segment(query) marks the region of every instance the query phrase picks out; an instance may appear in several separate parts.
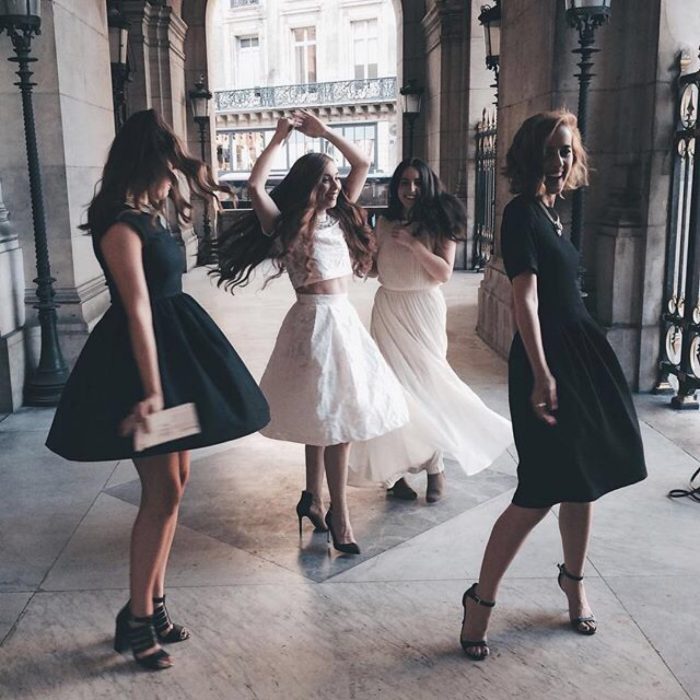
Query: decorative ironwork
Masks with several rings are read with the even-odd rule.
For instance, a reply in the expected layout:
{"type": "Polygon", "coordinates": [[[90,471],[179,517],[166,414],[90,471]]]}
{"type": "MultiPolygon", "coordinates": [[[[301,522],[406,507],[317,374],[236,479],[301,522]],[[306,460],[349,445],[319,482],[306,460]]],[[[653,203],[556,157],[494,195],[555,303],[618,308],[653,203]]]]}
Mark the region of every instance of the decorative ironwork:
{"type": "Polygon", "coordinates": [[[15,55],[7,59],[18,66],[17,75],[20,81],[16,83],[21,92],[34,232],[37,276],[34,281],[37,285],[37,302],[33,307],[37,309],[41,333],[41,347],[39,363],[25,385],[25,404],[37,406],[51,406],[57,404],[68,376],[68,368],[63,357],[58,338],[55,296],[53,284],[56,280],[51,274],[47,237],[45,212],[32,95],[35,84],[32,80],[33,71],[29,67],[39,59],[30,55],[32,37],[40,33],[40,24],[32,22],[16,26],[12,24],[0,25],[0,36],[5,30],[11,39],[15,55]]]}
{"type": "Polygon", "coordinates": [[[495,110],[489,113],[485,109],[482,114],[482,119],[476,126],[475,183],[475,217],[472,250],[472,269],[479,271],[486,267],[493,252],[495,224],[496,168],[496,151],[497,115],[495,110]]]}
{"type": "Polygon", "coordinates": [[[671,402],[672,407],[680,409],[700,407],[695,393],[700,387],[700,158],[696,158],[699,96],[700,92],[700,71],[690,74],[681,76],[678,126],[674,141],[674,162],[667,243],[664,300],[664,310],[661,317],[662,338],[659,380],[655,389],[656,393],[673,393],[670,378],[675,377],[677,388],[671,402]]]}
{"type": "Polygon", "coordinates": [[[314,106],[396,101],[397,97],[397,82],[395,77],[340,81],[265,87],[257,87],[237,90],[219,91],[215,93],[216,112],[229,112],[314,106]]]}

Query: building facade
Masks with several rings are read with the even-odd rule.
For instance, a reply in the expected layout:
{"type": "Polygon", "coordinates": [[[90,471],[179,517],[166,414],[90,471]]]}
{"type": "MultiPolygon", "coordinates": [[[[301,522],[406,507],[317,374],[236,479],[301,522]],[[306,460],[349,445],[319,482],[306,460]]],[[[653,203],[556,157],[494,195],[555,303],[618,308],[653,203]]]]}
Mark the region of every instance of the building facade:
{"type": "MultiPolygon", "coordinates": [[[[450,191],[464,199],[473,222],[475,182],[475,130],[483,111],[494,102],[493,77],[485,67],[479,0],[123,0],[118,4],[128,19],[132,78],[128,86],[128,112],[153,106],[166,117],[194,153],[200,153],[200,131],[188,108],[188,93],[201,75],[216,94],[216,106],[204,135],[205,155],[216,170],[233,174],[247,172],[278,118],[296,107],[310,108],[372,152],[375,173],[388,173],[408,150],[406,122],[400,116],[396,88],[411,80],[424,88],[423,106],[415,125],[414,153],[430,163],[450,191]]],[[[687,56],[685,72],[697,70],[700,23],[694,0],[648,0],[642,13],[634,0],[614,0],[610,22],[598,30],[587,140],[594,167],[587,199],[583,251],[594,312],[618,354],[631,386],[644,392],[655,387],[663,338],[664,286],[672,221],[680,56],[687,56]]],[[[114,133],[106,3],[89,0],[42,0],[42,32],[32,43],[36,123],[47,216],[48,246],[58,309],[59,340],[68,363],[73,363],[90,331],[110,302],[88,235],[80,229],[114,133]]],[[[565,106],[577,111],[577,34],[567,26],[564,3],[503,0],[502,11],[495,181],[495,249],[481,285],[478,328],[482,337],[504,355],[513,334],[509,287],[498,252],[498,224],[509,193],[500,172],[508,145],[522,120],[535,111],[565,106]]],[[[23,383],[39,357],[36,305],[34,240],[21,102],[9,38],[1,35],[0,50],[0,413],[22,405],[23,383]]],[[[281,175],[289,162],[313,146],[294,135],[276,171],[281,175]]],[[[202,220],[195,219],[194,227],[181,227],[180,234],[191,264],[202,220]]],[[[469,268],[467,245],[460,265],[469,268]]]]}
{"type": "MultiPolygon", "coordinates": [[[[216,156],[219,174],[223,179],[244,182],[256,158],[268,143],[279,117],[290,114],[295,108],[307,108],[329,122],[332,128],[362,148],[372,161],[371,176],[389,175],[398,161],[397,64],[397,34],[395,10],[390,0],[329,0],[324,3],[288,0],[218,0],[213,9],[214,16],[211,49],[210,86],[215,95],[216,125],[216,156]]],[[[293,132],[273,168],[273,175],[282,176],[299,156],[311,150],[327,150],[331,156],[338,156],[332,146],[293,132]]],[[[341,174],[348,167],[341,157],[339,163],[341,174]]]]}

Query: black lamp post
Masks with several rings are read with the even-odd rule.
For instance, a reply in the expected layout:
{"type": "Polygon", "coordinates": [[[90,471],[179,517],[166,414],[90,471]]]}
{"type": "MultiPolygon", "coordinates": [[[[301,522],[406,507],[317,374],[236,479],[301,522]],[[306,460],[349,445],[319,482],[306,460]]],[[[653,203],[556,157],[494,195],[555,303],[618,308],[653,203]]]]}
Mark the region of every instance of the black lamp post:
{"type": "Polygon", "coordinates": [[[19,78],[17,85],[21,90],[35,242],[37,277],[34,281],[37,285],[37,302],[34,306],[38,311],[41,334],[41,348],[39,364],[25,386],[25,403],[29,405],[45,406],[56,405],[68,376],[68,369],[61,352],[58,339],[56,305],[53,300],[55,293],[53,287],[54,279],[51,275],[45,221],[45,217],[32,97],[32,89],[35,84],[31,80],[30,64],[38,59],[30,56],[32,37],[40,33],[40,0],[0,0],[0,35],[5,30],[11,39],[15,55],[8,60],[18,64],[17,74],[19,78]]]}
{"type": "Polygon", "coordinates": [[[114,116],[115,122],[115,131],[117,133],[126,120],[126,84],[129,80],[130,69],[128,63],[128,35],[129,23],[121,12],[115,2],[110,2],[107,15],[108,25],[112,86],[114,116]]]}
{"type": "Polygon", "coordinates": [[[478,19],[479,23],[483,26],[484,32],[486,59],[486,65],[489,70],[493,70],[495,82],[491,87],[495,88],[496,96],[496,100],[494,104],[497,104],[498,98],[499,65],[500,51],[501,11],[500,0],[495,0],[494,5],[490,6],[486,5],[482,6],[478,19]]]}
{"type": "MultiPolygon", "coordinates": [[[[207,162],[206,153],[206,130],[210,121],[209,111],[210,101],[214,95],[205,87],[205,80],[203,74],[195,84],[195,88],[189,91],[189,96],[193,118],[198,127],[201,151],[201,158],[203,162],[207,162]]],[[[204,206],[203,225],[203,233],[205,242],[211,240],[211,223],[209,213],[209,203],[207,199],[204,206]]]]}
{"type": "Polygon", "coordinates": [[[409,126],[409,157],[412,157],[414,152],[414,133],[415,123],[421,111],[422,99],[424,89],[416,84],[415,80],[408,80],[404,86],[399,91],[403,98],[403,115],[407,118],[409,126]]]}
{"type": "MultiPolygon", "coordinates": [[[[588,96],[589,83],[594,75],[591,71],[593,65],[592,58],[593,54],[600,51],[593,46],[595,30],[609,19],[612,0],[565,0],[566,15],[569,26],[577,30],[579,37],[579,47],[572,52],[581,56],[578,64],[580,71],[576,76],[579,80],[579,92],[577,117],[579,130],[585,142],[587,126],[588,96]]],[[[585,198],[584,189],[580,188],[574,191],[572,202],[572,214],[571,241],[581,251],[585,198]]]]}

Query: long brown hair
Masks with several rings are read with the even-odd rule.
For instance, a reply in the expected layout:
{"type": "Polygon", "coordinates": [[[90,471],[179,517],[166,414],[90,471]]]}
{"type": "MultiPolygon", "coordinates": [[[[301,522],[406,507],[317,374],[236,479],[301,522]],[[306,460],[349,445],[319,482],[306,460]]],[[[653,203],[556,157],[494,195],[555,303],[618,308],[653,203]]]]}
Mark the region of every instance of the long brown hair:
{"type": "Polygon", "coordinates": [[[404,217],[403,206],[400,201],[398,193],[399,186],[405,170],[410,167],[418,172],[420,179],[420,193],[410,214],[410,223],[416,222],[415,236],[427,233],[433,240],[446,239],[458,241],[466,239],[467,223],[467,212],[461,201],[453,195],[446,192],[439,178],[426,162],[418,158],[411,157],[402,161],[396,168],[390,180],[386,218],[390,221],[401,221],[404,217]]]}
{"type": "Polygon", "coordinates": [[[130,116],[116,135],[109,152],[103,171],[99,189],[88,208],[88,221],[82,228],[94,234],[104,230],[111,222],[113,216],[126,206],[127,200],[146,201],[155,214],[164,214],[166,201],[157,198],[157,189],[163,180],[169,180],[171,188],[168,198],[172,201],[179,220],[187,224],[191,221],[192,203],[182,194],[178,172],[185,178],[194,196],[216,201],[215,191],[229,191],[228,187],[217,185],[208,166],[201,161],[188,155],[179,139],[170,127],[154,109],[138,111],[130,116]]]}
{"type": "Polygon", "coordinates": [[[544,189],[544,158],[545,144],[552,134],[561,126],[569,128],[572,134],[573,165],[564,187],[564,191],[570,191],[588,184],[588,170],[587,155],[583,146],[575,115],[565,109],[537,113],[525,120],[516,133],[506,156],[506,166],[503,172],[510,182],[510,189],[513,194],[524,194],[530,196],[538,196],[544,189]]]}
{"type": "MultiPolygon", "coordinates": [[[[273,231],[263,233],[260,223],[254,212],[247,214],[221,234],[209,252],[209,262],[213,264],[210,274],[217,278],[217,285],[231,291],[236,287],[248,284],[252,270],[269,257],[278,271],[268,279],[279,277],[285,269],[284,259],[292,249],[305,255],[307,268],[310,272],[314,232],[317,219],[316,209],[318,189],[331,157],[320,153],[308,153],[297,160],[285,177],[270,193],[281,214],[273,231]]],[[[354,274],[362,277],[371,269],[374,243],[364,210],[350,200],[341,188],[335,205],[327,214],[338,220],[351,254],[354,274]]]]}

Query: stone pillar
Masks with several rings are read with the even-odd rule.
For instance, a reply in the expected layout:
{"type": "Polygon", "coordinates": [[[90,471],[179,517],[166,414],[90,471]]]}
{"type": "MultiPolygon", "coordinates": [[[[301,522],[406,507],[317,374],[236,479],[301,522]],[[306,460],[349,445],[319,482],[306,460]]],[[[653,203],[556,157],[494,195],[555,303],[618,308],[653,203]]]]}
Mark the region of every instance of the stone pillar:
{"type": "Polygon", "coordinates": [[[2,189],[0,185],[0,413],[12,412],[21,406],[25,373],[24,331],[25,313],[23,298],[24,294],[24,281],[23,258],[18,236],[9,220],[9,213],[2,200],[2,189]]]}
{"type": "MultiPolygon", "coordinates": [[[[403,2],[403,40],[400,45],[402,48],[398,74],[399,88],[411,80],[425,89],[423,106],[421,115],[416,119],[414,133],[414,155],[425,159],[427,114],[429,109],[427,68],[425,56],[425,36],[423,27],[421,23],[425,12],[423,3],[411,2],[403,2]]],[[[401,139],[399,145],[399,151],[404,159],[408,155],[408,122],[402,115],[404,103],[399,95],[400,129],[401,139]]]]}
{"type": "MultiPolygon", "coordinates": [[[[70,0],[42,0],[42,33],[32,41],[32,54],[39,59],[33,66],[35,83],[34,100],[39,154],[46,211],[48,244],[52,274],[56,279],[55,285],[60,339],[64,357],[72,365],[92,327],[109,303],[100,268],[93,254],[91,239],[77,227],[85,221],[85,208],[91,199],[113,137],[113,117],[106,12],[104,3],[81,3],[79,8],[70,0]]],[[[0,112],[3,134],[0,146],[5,204],[13,212],[15,229],[22,249],[33,250],[31,206],[20,94],[15,85],[14,65],[4,60],[12,54],[9,38],[3,35],[0,39],[0,112]]],[[[38,330],[35,309],[35,287],[31,282],[36,276],[34,256],[27,254],[24,258],[26,317],[25,336],[28,340],[28,364],[35,365],[38,355],[38,330]]]]}
{"type": "MultiPolygon", "coordinates": [[[[469,75],[470,53],[469,43],[471,10],[470,3],[459,0],[437,0],[426,12],[423,22],[426,39],[427,85],[424,111],[426,122],[426,157],[431,166],[439,175],[447,191],[453,193],[466,202],[467,196],[466,167],[469,133],[469,75]]],[[[455,264],[459,268],[465,268],[465,245],[461,244],[457,253],[455,264]]]]}
{"type": "MultiPolygon", "coordinates": [[[[175,132],[183,141],[187,142],[187,87],[185,83],[185,40],[187,25],[172,7],[167,6],[163,0],[126,0],[121,7],[130,24],[129,34],[130,58],[133,62],[131,80],[127,88],[127,108],[129,114],[145,109],[156,109],[173,128],[175,132]]],[[[196,264],[197,248],[197,238],[192,225],[178,225],[173,219],[172,224],[178,235],[185,251],[188,270],[196,264]]],[[[192,152],[199,157],[199,150],[192,152]]]]}
{"type": "Polygon", "coordinates": [[[503,208],[510,198],[508,183],[500,174],[505,163],[505,154],[515,132],[525,118],[535,112],[553,108],[561,103],[556,91],[556,77],[559,71],[560,52],[556,51],[558,35],[569,30],[557,10],[559,3],[534,3],[529,0],[510,0],[502,5],[501,42],[497,148],[497,174],[495,252],[486,270],[479,291],[479,297],[477,329],[480,336],[501,355],[507,356],[513,334],[513,325],[511,311],[511,286],[505,272],[500,254],[500,224],[503,208]]]}

